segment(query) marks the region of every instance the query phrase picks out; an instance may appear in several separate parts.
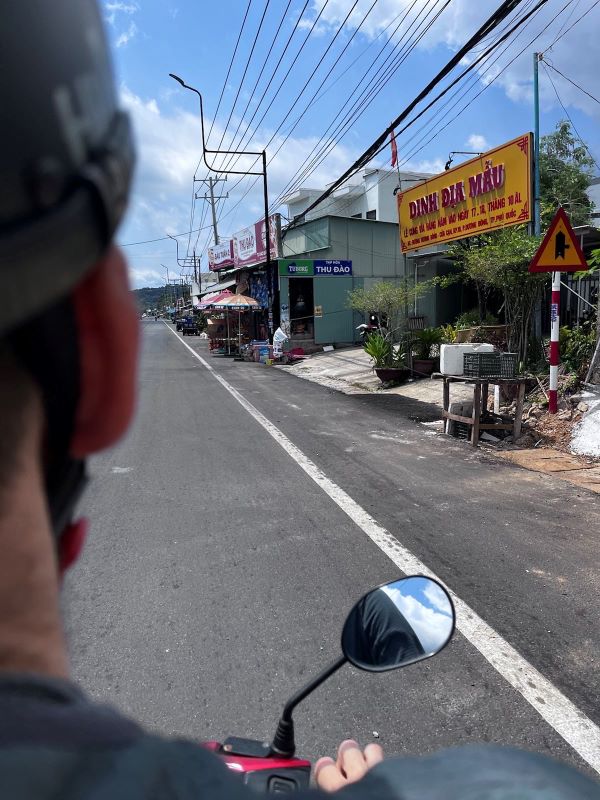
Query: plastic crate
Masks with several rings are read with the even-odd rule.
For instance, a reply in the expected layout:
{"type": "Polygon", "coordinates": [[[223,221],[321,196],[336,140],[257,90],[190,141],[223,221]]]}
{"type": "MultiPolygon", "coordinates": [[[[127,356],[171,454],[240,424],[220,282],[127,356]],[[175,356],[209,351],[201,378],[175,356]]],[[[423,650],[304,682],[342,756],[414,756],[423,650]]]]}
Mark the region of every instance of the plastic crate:
{"type": "Polygon", "coordinates": [[[468,353],[464,354],[464,377],[489,378],[511,378],[515,376],[517,363],[517,353],[468,353]]]}
{"type": "Polygon", "coordinates": [[[515,377],[517,370],[517,363],[518,353],[504,353],[500,353],[500,364],[501,368],[500,377],[505,378],[510,378],[515,377]]]}
{"type": "Polygon", "coordinates": [[[464,377],[470,377],[483,378],[499,376],[501,370],[500,353],[465,353],[463,357],[464,359],[464,377]]]}

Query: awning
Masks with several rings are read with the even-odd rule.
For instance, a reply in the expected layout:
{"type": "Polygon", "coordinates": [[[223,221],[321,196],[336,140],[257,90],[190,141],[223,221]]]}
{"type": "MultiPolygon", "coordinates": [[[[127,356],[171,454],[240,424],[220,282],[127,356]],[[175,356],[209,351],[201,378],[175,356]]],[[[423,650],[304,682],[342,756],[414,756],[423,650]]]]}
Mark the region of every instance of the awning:
{"type": "Polygon", "coordinates": [[[200,295],[200,297],[204,297],[207,295],[223,291],[230,288],[236,284],[235,278],[230,280],[217,283],[213,284],[205,289],[200,295]]]}

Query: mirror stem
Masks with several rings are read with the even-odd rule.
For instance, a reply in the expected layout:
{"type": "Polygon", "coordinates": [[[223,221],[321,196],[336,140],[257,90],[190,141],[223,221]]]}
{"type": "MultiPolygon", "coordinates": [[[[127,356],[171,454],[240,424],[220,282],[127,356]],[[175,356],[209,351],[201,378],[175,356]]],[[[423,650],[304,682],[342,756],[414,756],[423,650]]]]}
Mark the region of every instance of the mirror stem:
{"type": "Polygon", "coordinates": [[[295,707],[348,661],[345,656],[341,656],[332,663],[316,677],[290,698],[286,704],[278,724],[277,730],[271,746],[271,752],[283,757],[290,758],[295,754],[294,726],[292,714],[295,707]]]}

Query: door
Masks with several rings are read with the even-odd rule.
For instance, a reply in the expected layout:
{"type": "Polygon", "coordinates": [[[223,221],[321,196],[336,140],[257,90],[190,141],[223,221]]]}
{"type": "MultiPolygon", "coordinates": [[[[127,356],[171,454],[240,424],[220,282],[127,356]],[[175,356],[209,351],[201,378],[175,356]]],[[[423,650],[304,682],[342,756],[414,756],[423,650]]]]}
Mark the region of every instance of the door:
{"type": "Polygon", "coordinates": [[[317,311],[314,321],[315,343],[319,344],[344,343],[354,342],[353,313],[348,307],[348,293],[353,289],[353,278],[349,276],[332,276],[314,277],[313,282],[314,304],[317,311]]]}

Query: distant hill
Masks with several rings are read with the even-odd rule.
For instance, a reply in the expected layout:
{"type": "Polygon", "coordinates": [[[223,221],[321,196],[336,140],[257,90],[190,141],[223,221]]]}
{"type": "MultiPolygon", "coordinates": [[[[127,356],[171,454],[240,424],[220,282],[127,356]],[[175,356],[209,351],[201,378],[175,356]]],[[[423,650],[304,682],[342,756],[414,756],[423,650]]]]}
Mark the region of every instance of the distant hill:
{"type": "Polygon", "coordinates": [[[132,291],[137,301],[140,312],[143,312],[150,308],[163,307],[165,292],[165,287],[146,287],[132,291]]]}

